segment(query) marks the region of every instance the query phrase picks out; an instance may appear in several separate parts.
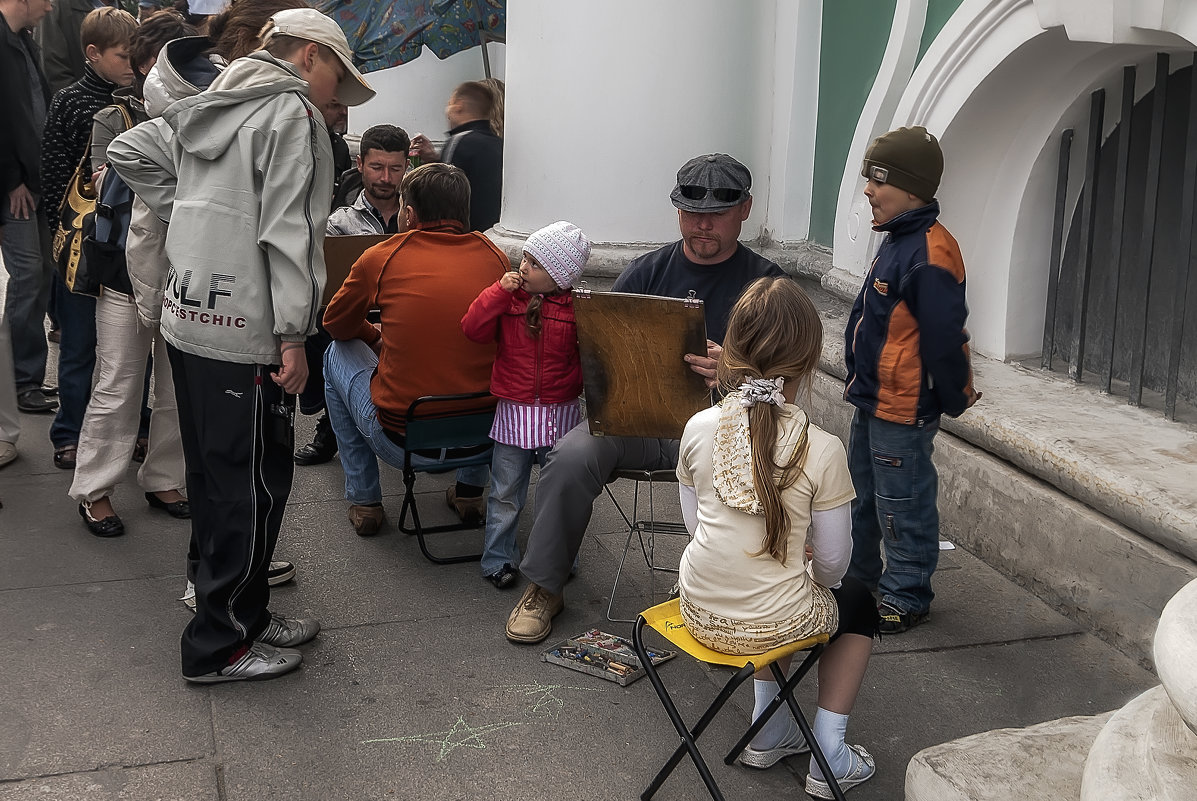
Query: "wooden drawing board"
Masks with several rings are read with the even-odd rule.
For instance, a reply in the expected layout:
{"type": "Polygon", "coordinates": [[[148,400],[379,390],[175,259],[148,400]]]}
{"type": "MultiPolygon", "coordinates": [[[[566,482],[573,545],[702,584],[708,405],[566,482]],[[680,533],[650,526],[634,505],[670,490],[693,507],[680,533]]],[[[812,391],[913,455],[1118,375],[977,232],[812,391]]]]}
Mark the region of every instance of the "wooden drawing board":
{"type": "Polygon", "coordinates": [[[592,435],[679,439],[690,416],[710,406],[710,392],[703,381],[683,359],[685,353],[706,354],[705,316],[702,301],[608,292],[576,291],[574,304],[576,315],[588,421],[592,435]]]}
{"type": "Polygon", "coordinates": [[[367,249],[390,238],[390,233],[381,235],[357,235],[325,236],[324,254],[327,278],[322,304],[326,307],[348,276],[352,266],[367,249]]]}

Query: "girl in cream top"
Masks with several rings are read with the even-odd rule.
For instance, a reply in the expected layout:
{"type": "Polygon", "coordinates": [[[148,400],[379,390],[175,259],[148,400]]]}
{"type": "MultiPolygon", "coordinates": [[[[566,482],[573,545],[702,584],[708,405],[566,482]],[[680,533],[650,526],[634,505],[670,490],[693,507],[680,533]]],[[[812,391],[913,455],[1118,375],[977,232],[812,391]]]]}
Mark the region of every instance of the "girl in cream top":
{"type": "MultiPolygon", "coordinates": [[[[832,636],[819,661],[818,708],[812,730],[842,791],[868,780],[876,770],[868,750],[845,742],[846,725],[866,670],[879,621],[875,599],[860,581],[844,577],[852,552],[850,504],[855,495],[842,442],[811,423],[796,401],[800,390],[808,387],[822,350],[822,324],[811,301],[790,278],[761,278],[746,290],[732,310],[717,370],[724,397],[719,405],[691,417],[682,436],[677,470],[683,516],[692,538],[682,557],[679,573],[680,607],[685,627],[698,642],[723,653],[757,654],[822,633],[832,636]]],[[[739,758],[747,767],[768,768],[783,758],[810,750],[785,705],[771,717],[739,758]]],[[[834,798],[829,783],[812,758],[804,790],[814,798],[834,798]]],[[[757,673],[755,720],[779,691],[768,671],[757,673]]],[[[788,672],[789,658],[776,663],[788,672]]]]}

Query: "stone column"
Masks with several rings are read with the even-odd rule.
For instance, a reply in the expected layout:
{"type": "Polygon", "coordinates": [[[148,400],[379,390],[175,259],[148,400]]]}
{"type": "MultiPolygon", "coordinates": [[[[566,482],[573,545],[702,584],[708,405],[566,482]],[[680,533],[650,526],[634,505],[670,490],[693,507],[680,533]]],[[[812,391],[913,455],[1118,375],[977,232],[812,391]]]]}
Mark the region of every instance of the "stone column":
{"type": "MultiPolygon", "coordinates": [[[[777,14],[774,2],[729,3],[724,0],[606,0],[601,3],[563,3],[552,0],[510,0],[507,23],[505,152],[502,219],[490,236],[514,254],[527,233],[561,218],[579,225],[597,245],[637,245],[640,252],[678,237],[677,216],[668,199],[678,167],[693,155],[725,151],[747,164],[754,174],[754,210],[742,237],[756,238],[766,220],[772,115],[774,26],[777,14]]],[[[613,266],[626,264],[631,249],[598,247],[591,266],[607,258],[613,266]]]]}

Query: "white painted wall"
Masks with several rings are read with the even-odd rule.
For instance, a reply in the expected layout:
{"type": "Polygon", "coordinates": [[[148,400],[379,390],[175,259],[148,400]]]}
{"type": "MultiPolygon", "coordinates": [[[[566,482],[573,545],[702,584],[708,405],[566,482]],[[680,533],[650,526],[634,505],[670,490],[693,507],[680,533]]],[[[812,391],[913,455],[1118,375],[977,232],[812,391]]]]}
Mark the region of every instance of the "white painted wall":
{"type": "MultiPolygon", "coordinates": [[[[376,98],[349,111],[349,133],[359,136],[369,127],[379,124],[391,124],[400,126],[411,135],[421,133],[438,142],[445,138],[446,125],[444,111],[449,95],[456,86],[466,81],[486,78],[481,48],[475,47],[441,60],[425,47],[417,59],[399,66],[367,74],[366,79],[377,92],[376,98]]],[[[504,79],[506,46],[500,42],[487,45],[493,77],[504,79]]]]}
{"type": "MultiPolygon", "coordinates": [[[[692,156],[712,152],[728,152],[745,163],[755,176],[754,194],[767,196],[773,101],[775,1],[729,3],[724,0],[605,0],[601,4],[556,0],[510,0],[508,5],[506,70],[507,78],[503,229],[527,233],[557,219],[571,219],[597,243],[667,242],[678,238],[677,215],[668,198],[679,166],[692,156]]],[[[744,229],[745,239],[756,235],[765,221],[769,203],[758,203],[744,229]]]]}

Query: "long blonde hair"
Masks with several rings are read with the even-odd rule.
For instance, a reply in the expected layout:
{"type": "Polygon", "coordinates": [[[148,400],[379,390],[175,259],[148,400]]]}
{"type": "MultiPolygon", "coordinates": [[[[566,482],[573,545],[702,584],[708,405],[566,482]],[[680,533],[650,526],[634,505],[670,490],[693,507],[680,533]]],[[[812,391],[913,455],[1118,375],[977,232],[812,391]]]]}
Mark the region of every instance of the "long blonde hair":
{"type": "MultiPolygon", "coordinates": [[[[785,277],[766,277],[757,280],[746,289],[732,310],[717,370],[720,388],[726,393],[738,389],[745,380],[784,378],[788,384],[798,381],[799,391],[807,393],[822,350],[822,324],[813,303],[795,281],[785,277]]],[[[776,462],[779,408],[769,403],[757,403],[748,409],[753,482],[755,492],[763,507],[766,529],[761,548],[754,556],[767,553],[784,565],[787,558],[791,521],[782,501],[782,492],[794,484],[801,474],[808,448],[808,433],[805,426],[792,456],[783,465],[776,462]]]]}

